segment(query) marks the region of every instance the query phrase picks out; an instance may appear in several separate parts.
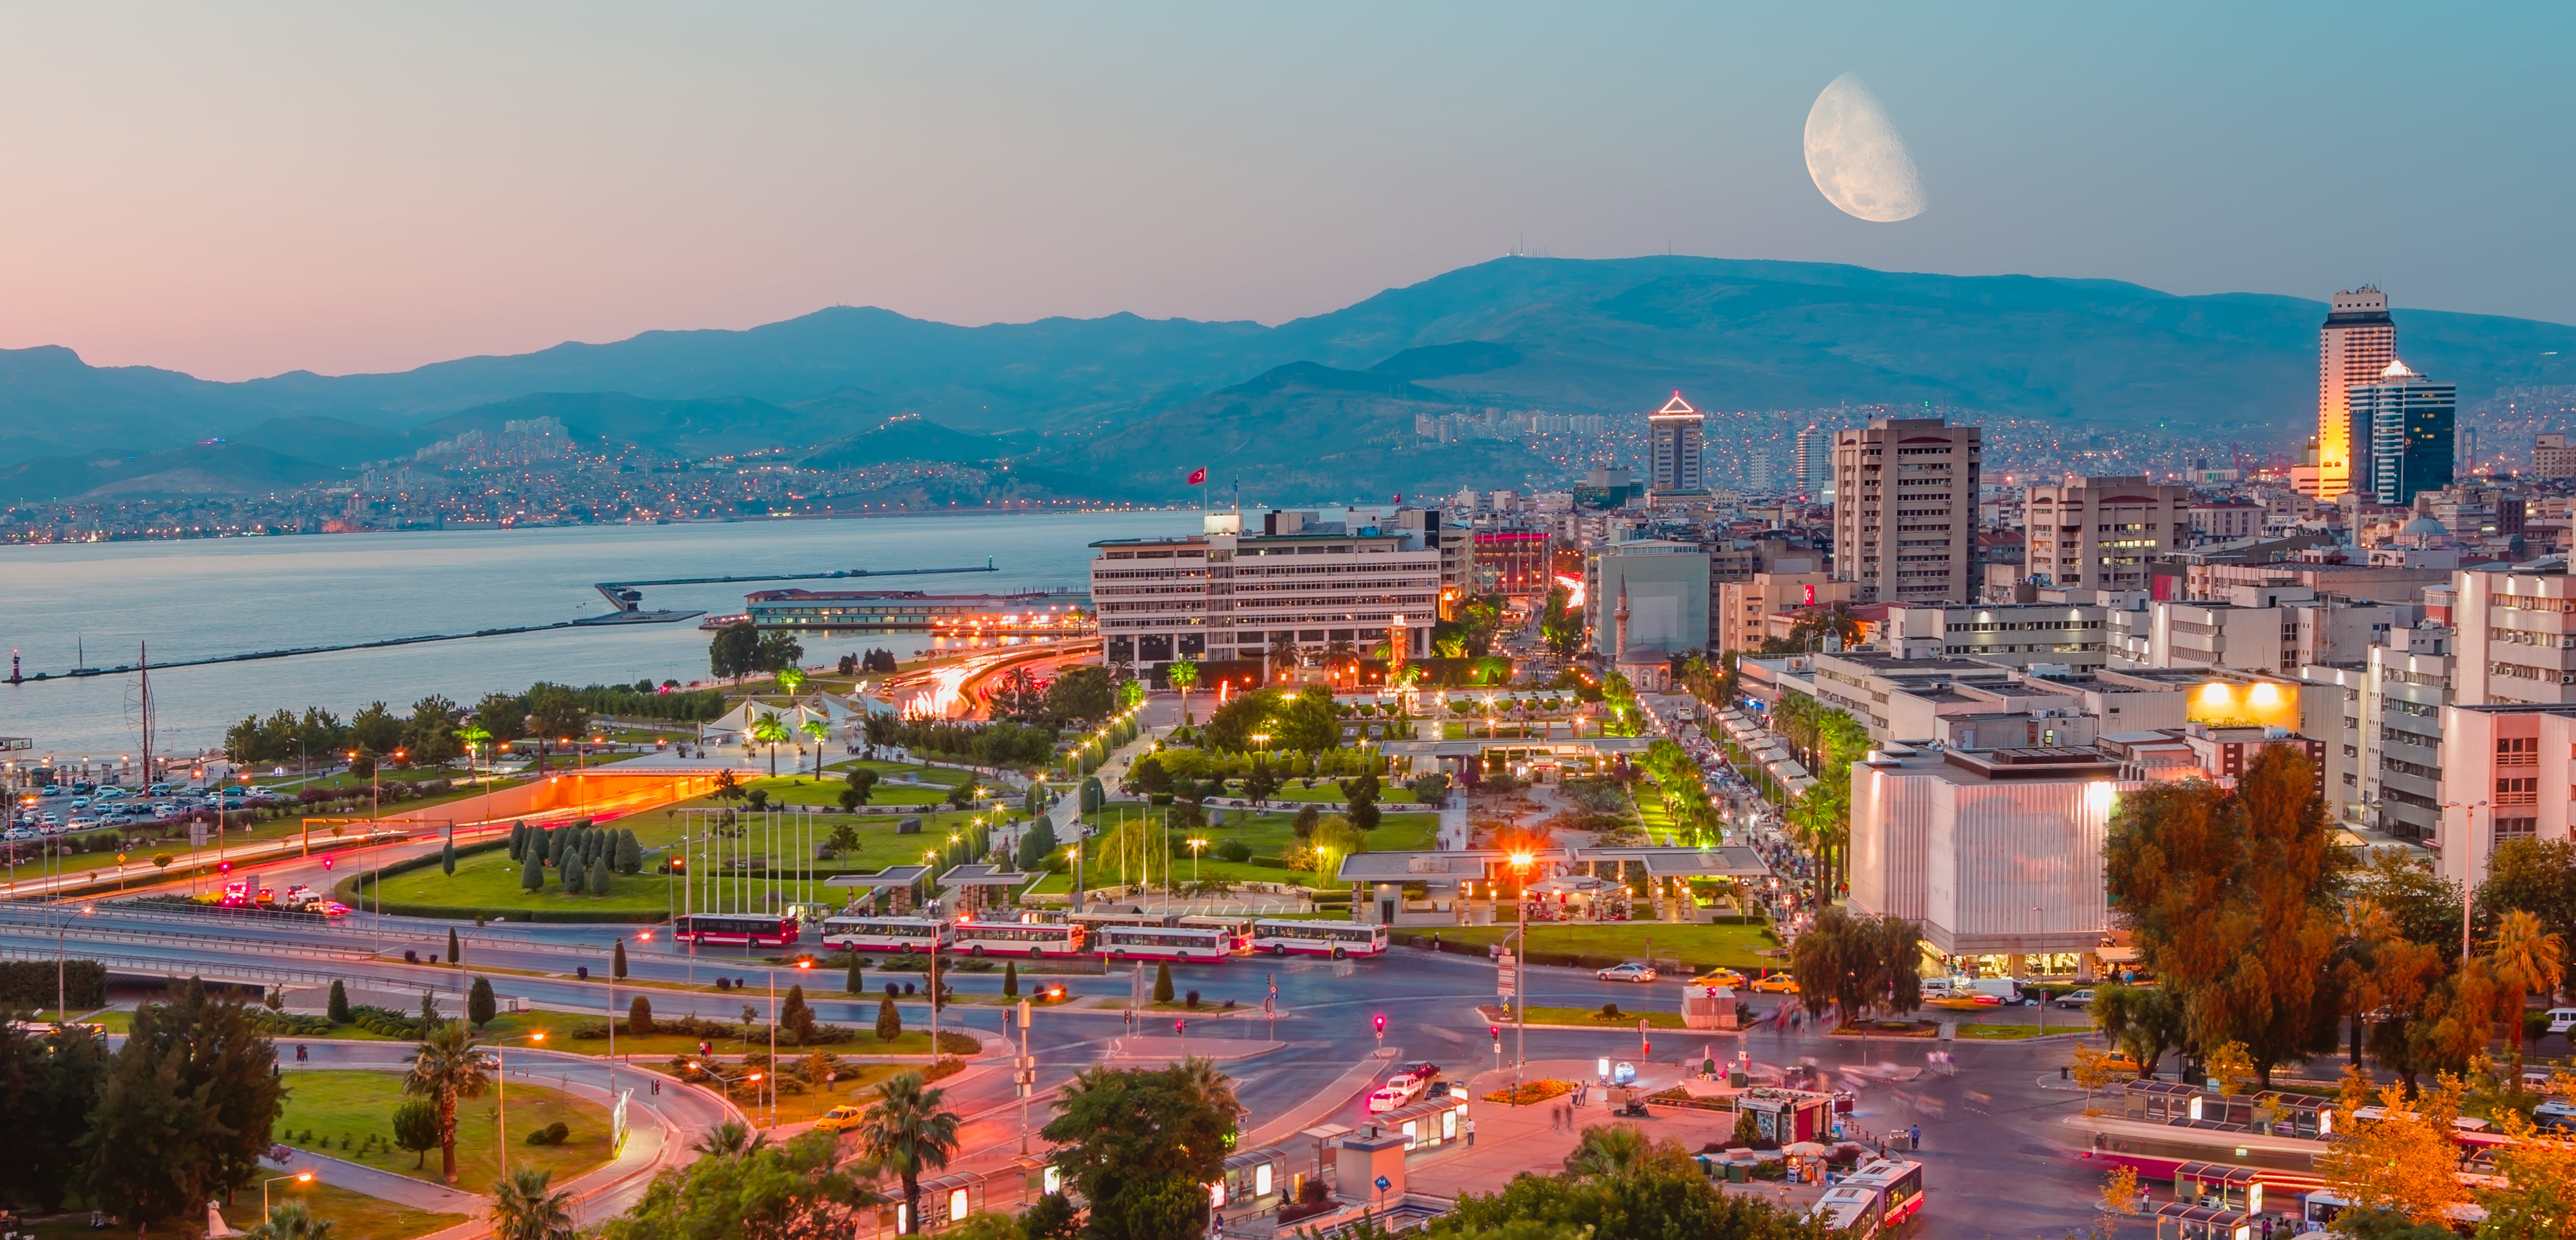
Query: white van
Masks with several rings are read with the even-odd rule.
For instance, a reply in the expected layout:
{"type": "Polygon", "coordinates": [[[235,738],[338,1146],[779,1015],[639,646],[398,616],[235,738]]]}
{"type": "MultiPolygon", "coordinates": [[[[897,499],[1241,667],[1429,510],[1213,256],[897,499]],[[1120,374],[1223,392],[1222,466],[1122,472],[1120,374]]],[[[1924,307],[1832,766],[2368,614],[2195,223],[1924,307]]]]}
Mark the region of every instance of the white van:
{"type": "Polygon", "coordinates": [[[1922,979],[1919,984],[1921,997],[1926,1001],[1952,997],[1955,992],[1956,979],[1949,976],[1936,976],[1922,979]]]}
{"type": "Polygon", "coordinates": [[[2547,1031],[2552,1034],[2565,1034],[2576,1028],[2576,1008],[2554,1008],[2545,1013],[2548,1021],[2547,1031]]]}
{"type": "Polygon", "coordinates": [[[2006,1004],[2017,1003],[2021,1000],[2021,992],[2017,982],[2010,978],[1978,978],[1965,981],[1961,993],[1991,996],[2006,1004]]]}

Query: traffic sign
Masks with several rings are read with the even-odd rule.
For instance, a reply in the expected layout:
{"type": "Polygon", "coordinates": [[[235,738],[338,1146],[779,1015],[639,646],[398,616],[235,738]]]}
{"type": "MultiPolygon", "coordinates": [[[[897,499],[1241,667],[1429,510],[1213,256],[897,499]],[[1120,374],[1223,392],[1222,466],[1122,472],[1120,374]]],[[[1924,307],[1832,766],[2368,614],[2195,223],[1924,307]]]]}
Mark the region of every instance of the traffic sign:
{"type": "Polygon", "coordinates": [[[1381,1175],[1374,1180],[1375,1186],[1381,1193],[1391,1188],[1391,1182],[1388,1177],[1381,1175]]]}

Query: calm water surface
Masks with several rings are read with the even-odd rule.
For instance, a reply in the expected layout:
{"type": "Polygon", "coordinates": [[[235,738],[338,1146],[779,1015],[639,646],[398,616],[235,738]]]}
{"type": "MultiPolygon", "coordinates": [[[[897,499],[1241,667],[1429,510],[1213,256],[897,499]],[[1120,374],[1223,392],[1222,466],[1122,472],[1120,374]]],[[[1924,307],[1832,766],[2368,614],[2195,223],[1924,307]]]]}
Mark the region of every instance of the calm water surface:
{"type": "MultiPolygon", "coordinates": [[[[17,649],[30,672],[123,664],[148,640],[155,663],[207,655],[544,623],[604,614],[594,581],[791,572],[995,565],[997,572],[864,583],[950,593],[1085,585],[1092,540],[1192,532],[1194,512],[1122,514],[977,515],[894,519],[301,536],[173,542],[62,545],[0,549],[0,646],[17,649]]],[[[467,704],[489,691],[518,691],[537,679],[580,684],[705,676],[708,635],[695,623],[548,632],[155,672],[153,683],[161,751],[175,753],[219,745],[224,729],[247,714],[319,705],[342,716],[380,698],[400,711],[433,692],[467,704]]],[[[33,737],[39,752],[71,757],[122,754],[137,746],[137,678],[127,675],[0,686],[0,734],[33,737]]],[[[736,612],[755,584],[647,587],[643,607],[736,612]]],[[[876,646],[911,649],[919,639],[805,637],[808,662],[876,646]]],[[[781,582],[776,587],[838,588],[861,583],[781,582]]]]}

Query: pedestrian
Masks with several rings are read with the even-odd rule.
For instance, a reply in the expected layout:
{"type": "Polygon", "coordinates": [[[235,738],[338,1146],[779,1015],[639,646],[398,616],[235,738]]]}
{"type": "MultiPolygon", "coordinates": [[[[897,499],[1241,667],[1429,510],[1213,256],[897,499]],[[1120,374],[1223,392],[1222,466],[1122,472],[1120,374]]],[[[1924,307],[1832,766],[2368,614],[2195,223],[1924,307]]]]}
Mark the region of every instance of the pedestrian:
{"type": "Polygon", "coordinates": [[[1466,1124],[1466,1139],[1468,1147],[1472,1149],[1475,1145],[1476,1127],[1475,1120],[1471,1117],[1466,1124]]]}
{"type": "Polygon", "coordinates": [[[1918,1123],[1909,1127],[1909,1150],[1920,1150],[1921,1131],[1918,1123]]]}
{"type": "Polygon", "coordinates": [[[308,1062],[308,1054],[307,1047],[303,1044],[299,1043],[296,1047],[296,1060],[300,1065],[308,1062]]]}

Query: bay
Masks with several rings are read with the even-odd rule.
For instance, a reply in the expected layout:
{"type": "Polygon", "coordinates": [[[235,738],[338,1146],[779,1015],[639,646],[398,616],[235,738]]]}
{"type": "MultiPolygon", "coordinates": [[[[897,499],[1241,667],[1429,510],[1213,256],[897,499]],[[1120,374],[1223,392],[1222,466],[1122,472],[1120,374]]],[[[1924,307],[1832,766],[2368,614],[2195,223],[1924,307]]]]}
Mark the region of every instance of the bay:
{"type": "MultiPolygon", "coordinates": [[[[26,546],[0,549],[0,642],[20,655],[28,673],[131,663],[144,640],[156,664],[210,655],[546,623],[604,614],[594,582],[704,576],[982,566],[989,556],[995,572],[866,581],[645,587],[643,608],[740,612],[746,591],[768,588],[887,588],[962,593],[1087,586],[1092,540],[1194,532],[1196,512],[989,515],[328,535],[26,546]]],[[[537,680],[576,684],[704,678],[708,635],[691,622],[563,630],[154,672],[159,752],[182,754],[220,746],[225,729],[247,715],[320,706],[344,718],[370,701],[385,700],[400,713],[431,693],[469,704],[490,691],[518,692],[537,680]]],[[[0,735],[31,737],[38,755],[105,758],[131,753],[139,742],[139,697],[132,674],[0,686],[0,735]]],[[[809,664],[874,647],[915,651],[926,637],[804,635],[809,664]]]]}

